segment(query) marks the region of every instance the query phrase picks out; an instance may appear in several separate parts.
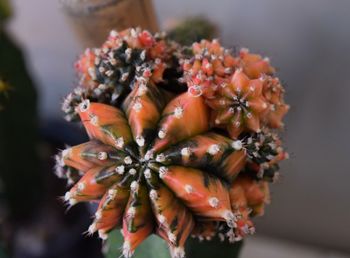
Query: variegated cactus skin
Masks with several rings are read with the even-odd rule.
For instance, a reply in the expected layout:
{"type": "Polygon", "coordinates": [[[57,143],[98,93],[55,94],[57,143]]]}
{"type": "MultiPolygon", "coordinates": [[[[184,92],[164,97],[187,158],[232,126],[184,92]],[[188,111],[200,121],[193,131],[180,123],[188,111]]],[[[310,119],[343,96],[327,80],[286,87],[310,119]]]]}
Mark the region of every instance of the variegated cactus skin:
{"type": "Polygon", "coordinates": [[[57,155],[57,174],[68,179],[72,187],[65,195],[64,200],[71,206],[79,202],[99,201],[99,205],[93,222],[87,231],[92,234],[97,231],[101,239],[106,239],[110,230],[121,226],[124,238],[123,255],[130,258],[137,246],[151,234],[157,234],[168,243],[172,257],[181,258],[185,256],[184,245],[188,236],[197,237],[201,240],[211,240],[214,236],[234,242],[255,231],[251,217],[264,214],[264,205],[270,201],[268,182],[276,181],[278,173],[278,162],[287,157],[274,128],[282,128],[282,119],[288,108],[283,99],[284,91],[268,60],[242,49],[237,57],[221,46],[217,40],[194,43],[191,49],[184,48],[162,36],[154,36],[138,29],[130,29],[119,33],[113,32],[101,49],[87,50],[77,63],[77,68],[81,78],[79,87],[69,95],[63,105],[68,119],[79,116],[91,141],[64,150],[57,155]]]}

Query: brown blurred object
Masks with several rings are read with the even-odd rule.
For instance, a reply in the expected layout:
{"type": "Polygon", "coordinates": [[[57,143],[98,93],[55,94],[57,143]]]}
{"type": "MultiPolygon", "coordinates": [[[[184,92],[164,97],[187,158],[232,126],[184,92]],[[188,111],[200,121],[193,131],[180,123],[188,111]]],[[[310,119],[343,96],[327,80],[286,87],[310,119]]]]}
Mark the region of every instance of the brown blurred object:
{"type": "Polygon", "coordinates": [[[109,33],[109,31],[113,29],[120,30],[130,27],[139,27],[150,30],[152,32],[158,31],[158,26],[153,5],[152,0],[61,0],[64,9],[75,31],[84,47],[95,47],[101,45],[109,33]]]}

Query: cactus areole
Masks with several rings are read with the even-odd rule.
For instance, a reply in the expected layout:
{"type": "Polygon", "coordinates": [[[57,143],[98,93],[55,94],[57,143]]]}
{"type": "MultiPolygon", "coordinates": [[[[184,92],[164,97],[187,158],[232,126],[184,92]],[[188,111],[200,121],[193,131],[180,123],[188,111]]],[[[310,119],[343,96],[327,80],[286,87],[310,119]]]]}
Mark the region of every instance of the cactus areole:
{"type": "Polygon", "coordinates": [[[269,202],[269,184],[278,178],[278,163],[287,157],[277,136],[278,129],[283,127],[282,119],[289,108],[283,101],[284,90],[268,59],[244,49],[235,54],[221,46],[218,40],[196,42],[189,48],[168,40],[165,34],[153,34],[136,28],[120,32],[112,31],[101,48],[87,49],[76,64],[81,83],[65,99],[62,108],[68,120],[81,120],[91,141],[62,150],[57,156],[56,173],[65,178],[72,187],[63,197],[69,206],[82,202],[99,202],[98,207],[88,232],[92,234],[97,232],[104,241],[112,229],[121,227],[124,240],[122,249],[125,257],[129,258],[140,243],[153,233],[167,241],[172,257],[181,258],[185,256],[184,245],[189,236],[210,241],[215,235],[223,241],[235,242],[255,232],[251,217],[264,214],[264,205],[269,202]]]}

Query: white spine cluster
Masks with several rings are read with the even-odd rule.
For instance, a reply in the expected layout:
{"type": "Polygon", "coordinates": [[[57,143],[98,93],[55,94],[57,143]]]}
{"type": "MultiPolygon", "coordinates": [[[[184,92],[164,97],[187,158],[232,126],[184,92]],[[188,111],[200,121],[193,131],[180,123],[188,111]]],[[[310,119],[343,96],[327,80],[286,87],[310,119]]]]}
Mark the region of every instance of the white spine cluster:
{"type": "Polygon", "coordinates": [[[169,169],[166,167],[163,166],[159,168],[159,176],[160,178],[164,178],[166,174],[167,174],[169,169]]]}

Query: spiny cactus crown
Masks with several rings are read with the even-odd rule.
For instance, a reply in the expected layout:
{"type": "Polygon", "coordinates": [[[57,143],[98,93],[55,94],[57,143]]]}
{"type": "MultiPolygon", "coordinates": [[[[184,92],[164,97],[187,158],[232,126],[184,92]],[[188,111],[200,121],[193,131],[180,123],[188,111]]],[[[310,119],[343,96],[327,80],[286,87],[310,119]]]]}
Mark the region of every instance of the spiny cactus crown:
{"type": "Polygon", "coordinates": [[[129,29],[119,33],[112,31],[108,39],[100,49],[88,50],[82,55],[76,66],[80,77],[80,85],[64,100],[63,109],[68,120],[80,118],[90,138],[88,142],[65,149],[56,156],[56,171],[58,176],[66,178],[72,187],[64,197],[69,206],[85,201],[100,201],[93,222],[87,232],[92,234],[97,231],[102,239],[106,239],[110,230],[121,226],[124,238],[123,255],[129,258],[139,244],[153,232],[167,241],[172,257],[184,258],[184,245],[188,236],[197,237],[201,240],[211,240],[214,236],[234,242],[255,231],[250,217],[264,214],[264,205],[270,201],[268,183],[276,180],[278,173],[278,163],[287,157],[276,132],[283,124],[281,120],[289,108],[283,100],[284,91],[268,60],[243,49],[236,55],[221,46],[218,40],[195,42],[190,49],[170,41],[163,35],[154,35],[139,29],[129,29]]]}

